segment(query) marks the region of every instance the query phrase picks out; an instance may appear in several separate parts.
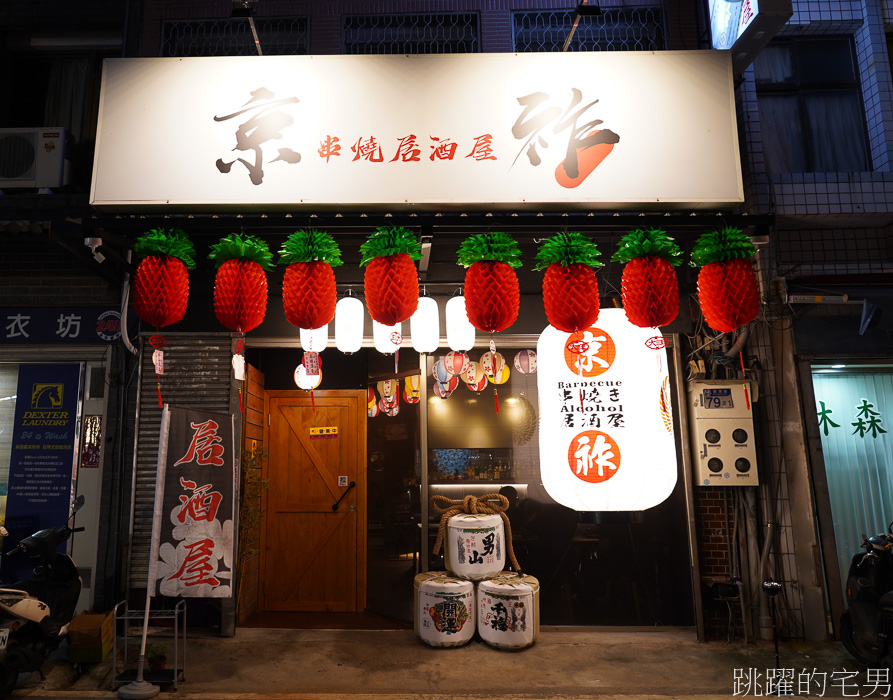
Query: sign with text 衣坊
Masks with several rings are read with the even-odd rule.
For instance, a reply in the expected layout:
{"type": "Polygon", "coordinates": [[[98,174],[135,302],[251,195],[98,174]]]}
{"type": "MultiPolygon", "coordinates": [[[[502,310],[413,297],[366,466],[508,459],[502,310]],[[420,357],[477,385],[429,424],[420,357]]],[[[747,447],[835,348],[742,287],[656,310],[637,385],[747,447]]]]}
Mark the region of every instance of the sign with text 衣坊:
{"type": "MultiPolygon", "coordinates": [[[[8,307],[0,309],[0,344],[104,344],[117,342],[121,336],[121,314],[118,308],[100,307],[8,307]]],[[[131,313],[128,317],[128,325],[131,336],[137,334],[139,319],[131,313]]]]}
{"type": "Polygon", "coordinates": [[[62,364],[19,364],[11,449],[5,517],[5,527],[18,539],[44,528],[64,525],[68,517],[77,457],[75,452],[81,375],[81,365],[77,363],[62,364]]]}
{"type": "Polygon", "coordinates": [[[132,59],[107,59],[104,66],[91,204],[107,211],[161,208],[200,211],[350,206],[430,209],[456,207],[714,208],[732,206],[743,201],[730,56],[706,51],[669,51],[397,56],[288,56],[132,59]]]}
{"type": "Polygon", "coordinates": [[[639,511],[656,506],[671,495],[677,480],[677,461],[665,340],[657,328],[639,328],[629,322],[623,309],[601,309],[595,325],[576,334],[563,333],[549,325],[540,336],[537,348],[537,382],[540,410],[540,467],[543,486],[554,500],[577,511],[639,511]]]}

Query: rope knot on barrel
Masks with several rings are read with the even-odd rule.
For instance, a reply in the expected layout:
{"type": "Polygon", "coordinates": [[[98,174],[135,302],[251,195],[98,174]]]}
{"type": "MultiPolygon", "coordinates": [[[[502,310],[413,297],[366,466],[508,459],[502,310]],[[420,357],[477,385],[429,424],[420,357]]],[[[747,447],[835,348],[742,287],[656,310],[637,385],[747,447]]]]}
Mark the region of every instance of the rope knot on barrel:
{"type": "Polygon", "coordinates": [[[509,507],[509,502],[506,497],[498,493],[484,494],[479,497],[468,495],[461,501],[456,501],[440,495],[433,495],[430,500],[431,509],[441,515],[436,541],[432,553],[437,555],[443,542],[448,520],[455,515],[467,514],[471,515],[486,514],[498,514],[503,520],[506,539],[506,549],[508,557],[515,571],[520,573],[521,569],[513,552],[511,525],[505,512],[509,507]]]}

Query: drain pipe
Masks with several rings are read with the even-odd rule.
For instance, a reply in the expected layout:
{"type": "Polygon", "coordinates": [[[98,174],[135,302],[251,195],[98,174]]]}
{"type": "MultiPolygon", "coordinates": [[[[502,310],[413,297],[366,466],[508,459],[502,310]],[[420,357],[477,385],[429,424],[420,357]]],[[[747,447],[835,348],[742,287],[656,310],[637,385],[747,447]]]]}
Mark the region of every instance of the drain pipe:
{"type": "MultiPolygon", "coordinates": [[[[759,630],[761,639],[770,640],[773,638],[773,621],[769,611],[768,599],[766,594],[762,593],[760,597],[760,601],[759,630]]],[[[768,557],[775,534],[775,526],[769,521],[766,525],[766,537],[760,559],[759,576],[759,580],[765,580],[768,557]]]]}
{"type": "MultiPolygon", "coordinates": [[[[133,355],[138,356],[139,352],[135,347],[130,340],[128,332],[127,316],[128,310],[131,285],[131,278],[130,273],[125,270],[124,280],[122,286],[120,317],[121,321],[121,337],[124,347],[133,355]]],[[[132,252],[129,248],[125,254],[125,261],[129,264],[131,260],[132,252]]]]}

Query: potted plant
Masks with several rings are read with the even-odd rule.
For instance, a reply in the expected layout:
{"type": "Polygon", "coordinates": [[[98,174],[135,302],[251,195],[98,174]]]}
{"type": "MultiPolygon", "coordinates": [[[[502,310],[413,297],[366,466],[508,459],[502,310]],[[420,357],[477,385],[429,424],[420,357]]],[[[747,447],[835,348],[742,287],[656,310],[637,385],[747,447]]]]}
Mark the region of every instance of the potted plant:
{"type": "Polygon", "coordinates": [[[149,645],[146,650],[146,660],[150,670],[159,670],[165,668],[167,652],[168,649],[167,644],[161,643],[149,645]]]}

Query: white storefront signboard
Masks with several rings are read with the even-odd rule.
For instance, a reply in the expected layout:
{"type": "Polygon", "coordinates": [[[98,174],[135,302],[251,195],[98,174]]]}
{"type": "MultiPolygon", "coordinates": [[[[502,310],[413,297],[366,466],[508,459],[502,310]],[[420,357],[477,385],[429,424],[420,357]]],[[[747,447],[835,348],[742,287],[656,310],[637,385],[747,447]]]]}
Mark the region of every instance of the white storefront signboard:
{"type": "Polygon", "coordinates": [[[555,501],[579,511],[640,511],[660,504],[671,494],[678,478],[665,340],[658,330],[632,326],[622,309],[602,309],[595,325],[573,337],[550,326],[541,334],[537,347],[541,478],[545,489],[555,501]]]}
{"type": "Polygon", "coordinates": [[[110,59],[104,65],[91,204],[106,210],[173,209],[263,211],[300,207],[385,206],[393,208],[505,207],[666,208],[724,207],[743,201],[730,57],[725,53],[691,52],[593,52],[550,54],[480,54],[421,56],[324,56],[110,59]]]}

